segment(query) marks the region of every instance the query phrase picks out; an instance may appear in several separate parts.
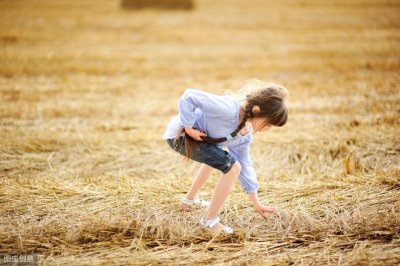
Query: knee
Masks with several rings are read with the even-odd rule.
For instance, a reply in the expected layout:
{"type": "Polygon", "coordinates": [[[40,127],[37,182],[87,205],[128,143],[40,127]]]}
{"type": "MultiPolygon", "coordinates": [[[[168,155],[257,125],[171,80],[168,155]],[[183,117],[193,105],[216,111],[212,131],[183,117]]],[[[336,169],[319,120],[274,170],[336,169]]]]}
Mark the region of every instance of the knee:
{"type": "Polygon", "coordinates": [[[237,161],[236,161],[228,172],[228,173],[233,175],[235,176],[239,175],[239,174],[241,170],[241,166],[239,162],[237,161]]]}

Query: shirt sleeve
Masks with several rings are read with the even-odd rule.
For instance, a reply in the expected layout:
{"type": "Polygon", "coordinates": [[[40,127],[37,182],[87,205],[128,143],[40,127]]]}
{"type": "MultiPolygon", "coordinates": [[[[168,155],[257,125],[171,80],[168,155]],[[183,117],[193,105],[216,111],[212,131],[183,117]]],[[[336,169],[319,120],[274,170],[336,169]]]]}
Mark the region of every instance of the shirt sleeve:
{"type": "Polygon", "coordinates": [[[208,114],[209,116],[218,117],[223,117],[229,114],[229,112],[232,112],[232,108],[226,100],[221,96],[210,93],[196,89],[188,88],[184,92],[179,101],[178,108],[181,122],[184,127],[191,127],[195,124],[196,118],[195,109],[198,108],[203,112],[208,114]]]}
{"type": "Polygon", "coordinates": [[[259,187],[255,171],[254,172],[253,163],[250,157],[250,146],[251,140],[250,140],[243,143],[233,147],[229,147],[229,151],[232,155],[240,163],[241,167],[241,171],[238,178],[241,186],[247,193],[257,193],[259,187]]]}

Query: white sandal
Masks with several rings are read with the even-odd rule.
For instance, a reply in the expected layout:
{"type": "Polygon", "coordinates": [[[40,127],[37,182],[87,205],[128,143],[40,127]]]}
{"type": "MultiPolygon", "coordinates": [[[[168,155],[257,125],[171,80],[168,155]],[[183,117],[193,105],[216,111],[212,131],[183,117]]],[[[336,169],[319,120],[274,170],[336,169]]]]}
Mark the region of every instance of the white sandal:
{"type": "MultiPolygon", "coordinates": [[[[208,228],[212,228],[219,223],[220,223],[220,218],[218,217],[214,219],[205,220],[204,217],[202,217],[199,222],[203,227],[208,228]]],[[[223,231],[228,234],[232,234],[233,233],[233,229],[231,227],[224,225],[223,226],[223,231]]]]}
{"type": "Polygon", "coordinates": [[[182,198],[180,202],[192,207],[208,207],[210,204],[210,202],[205,200],[200,199],[196,196],[191,200],[187,199],[186,197],[182,198]]]}

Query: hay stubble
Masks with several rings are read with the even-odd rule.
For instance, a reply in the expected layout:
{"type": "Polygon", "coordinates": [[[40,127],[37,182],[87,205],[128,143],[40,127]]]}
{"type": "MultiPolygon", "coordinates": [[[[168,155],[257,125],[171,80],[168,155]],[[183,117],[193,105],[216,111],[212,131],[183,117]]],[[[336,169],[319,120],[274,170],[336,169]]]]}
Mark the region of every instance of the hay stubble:
{"type": "MultiPolygon", "coordinates": [[[[331,3],[319,1],[294,2],[236,1],[197,1],[195,9],[188,12],[151,10],[127,12],[119,8],[119,1],[87,1],[71,6],[68,1],[38,2],[5,1],[1,3],[0,128],[0,253],[37,252],[41,263],[62,264],[178,264],[330,264],[374,264],[391,265],[400,263],[400,180],[399,57],[398,12],[400,8],[396,1],[360,1],[331,3]],[[260,197],[263,202],[279,207],[283,219],[272,216],[264,220],[256,214],[238,184],[225,204],[220,218],[236,229],[236,235],[213,237],[197,226],[202,210],[182,214],[177,209],[179,198],[186,192],[198,164],[185,162],[160,139],[168,120],[177,112],[177,100],[186,87],[195,87],[221,94],[234,90],[249,76],[285,84],[290,90],[290,117],[288,125],[263,135],[256,135],[252,147],[252,157],[260,183],[260,197]]],[[[216,172],[201,193],[201,197],[209,197],[218,176],[216,172]]]]}

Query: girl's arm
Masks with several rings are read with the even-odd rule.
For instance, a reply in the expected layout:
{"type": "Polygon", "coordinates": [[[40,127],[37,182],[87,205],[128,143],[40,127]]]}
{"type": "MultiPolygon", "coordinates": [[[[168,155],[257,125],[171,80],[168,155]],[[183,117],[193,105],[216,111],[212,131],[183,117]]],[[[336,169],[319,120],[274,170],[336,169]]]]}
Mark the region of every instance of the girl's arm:
{"type": "Polygon", "coordinates": [[[203,136],[207,136],[208,135],[198,130],[191,128],[187,127],[183,128],[185,129],[186,133],[194,139],[198,141],[203,141],[201,137],[203,136]]]}
{"type": "Polygon", "coordinates": [[[227,101],[225,97],[217,95],[196,89],[189,88],[184,91],[183,95],[179,98],[178,106],[180,117],[182,124],[185,128],[191,128],[195,124],[196,118],[195,109],[198,108],[210,116],[217,116],[223,119],[226,117],[232,117],[232,106],[231,102],[227,101]]]}
{"type": "Polygon", "coordinates": [[[261,205],[261,204],[258,198],[258,194],[256,193],[248,193],[249,198],[255,208],[256,209],[260,207],[261,205]]]}
{"type": "Polygon", "coordinates": [[[256,174],[253,167],[253,163],[250,158],[249,149],[250,151],[251,136],[242,143],[233,147],[229,147],[229,151],[232,155],[239,162],[241,166],[241,170],[238,177],[241,186],[246,193],[253,193],[257,194],[258,189],[259,185],[258,183],[256,174]]]}
{"type": "Polygon", "coordinates": [[[258,184],[255,172],[252,166],[252,162],[250,158],[249,152],[251,137],[248,141],[234,147],[230,147],[229,149],[232,154],[238,161],[241,165],[241,171],[238,178],[240,183],[242,187],[246,192],[249,196],[249,198],[253,205],[256,211],[263,217],[267,217],[268,213],[274,213],[279,216],[280,216],[276,209],[271,207],[267,207],[261,204],[259,200],[257,190],[258,192],[258,184]]]}
{"type": "Polygon", "coordinates": [[[248,193],[250,199],[253,204],[254,207],[259,214],[264,217],[267,217],[269,213],[273,213],[280,217],[280,215],[276,209],[272,207],[267,207],[262,205],[259,200],[258,198],[258,194],[256,193],[248,193]]]}

